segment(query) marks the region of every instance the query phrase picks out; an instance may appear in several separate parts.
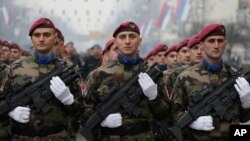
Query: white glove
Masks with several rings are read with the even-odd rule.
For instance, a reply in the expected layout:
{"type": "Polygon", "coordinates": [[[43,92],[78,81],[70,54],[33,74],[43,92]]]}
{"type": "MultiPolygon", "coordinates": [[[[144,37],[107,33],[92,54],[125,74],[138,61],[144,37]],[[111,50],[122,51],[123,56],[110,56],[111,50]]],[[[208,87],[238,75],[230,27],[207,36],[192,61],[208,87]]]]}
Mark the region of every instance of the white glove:
{"type": "Polygon", "coordinates": [[[112,128],[116,128],[122,125],[122,117],[120,113],[113,113],[115,114],[111,114],[106,117],[101,123],[101,126],[104,127],[112,128]]]}
{"type": "Polygon", "coordinates": [[[57,75],[56,77],[52,77],[52,79],[50,81],[51,84],[50,87],[51,90],[57,99],[61,101],[64,105],[69,105],[73,104],[74,100],[74,98],[69,89],[64,83],[57,75]]]}
{"type": "Polygon", "coordinates": [[[10,117],[16,121],[22,123],[27,123],[29,122],[30,114],[30,108],[27,107],[23,107],[19,106],[15,108],[15,109],[8,113],[9,117],[10,117]]]}
{"type": "Polygon", "coordinates": [[[154,83],[154,82],[147,73],[142,73],[142,72],[138,75],[139,77],[138,81],[142,89],[145,96],[148,97],[149,100],[154,100],[157,96],[158,92],[157,91],[157,84],[154,83]]]}
{"type": "Polygon", "coordinates": [[[210,116],[201,116],[194,121],[188,126],[191,128],[197,130],[207,131],[211,131],[214,130],[213,122],[213,118],[209,115],[210,116]]]}
{"type": "Polygon", "coordinates": [[[241,101],[242,107],[245,108],[250,108],[250,86],[248,82],[245,78],[241,77],[238,77],[236,80],[236,84],[234,84],[234,86],[237,91],[239,95],[239,97],[241,101]]]}

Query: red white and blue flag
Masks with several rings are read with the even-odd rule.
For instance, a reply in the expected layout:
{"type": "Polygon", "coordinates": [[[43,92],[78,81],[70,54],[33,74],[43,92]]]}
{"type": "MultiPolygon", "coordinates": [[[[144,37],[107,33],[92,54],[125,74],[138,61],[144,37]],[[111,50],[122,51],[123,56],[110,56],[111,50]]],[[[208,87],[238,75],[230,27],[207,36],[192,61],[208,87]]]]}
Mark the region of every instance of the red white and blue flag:
{"type": "Polygon", "coordinates": [[[175,15],[176,19],[182,21],[186,21],[189,15],[190,10],[191,8],[192,0],[178,0],[177,4],[175,8],[175,15]]]}
{"type": "Polygon", "coordinates": [[[172,17],[173,7],[172,7],[169,5],[168,5],[166,1],[165,1],[162,6],[160,13],[156,22],[156,26],[161,29],[164,30],[167,26],[172,17]]]}

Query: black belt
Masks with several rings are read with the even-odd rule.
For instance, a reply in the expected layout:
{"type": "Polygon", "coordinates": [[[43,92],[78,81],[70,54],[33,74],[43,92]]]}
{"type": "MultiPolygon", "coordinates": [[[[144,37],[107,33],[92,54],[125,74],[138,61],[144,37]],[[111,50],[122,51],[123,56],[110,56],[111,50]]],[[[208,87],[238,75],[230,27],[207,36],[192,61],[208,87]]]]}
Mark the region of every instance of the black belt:
{"type": "Polygon", "coordinates": [[[117,128],[102,128],[102,131],[101,131],[103,135],[117,135],[121,136],[130,135],[134,135],[139,134],[150,131],[151,129],[151,128],[150,124],[146,122],[146,123],[144,122],[142,123],[134,123],[133,125],[127,126],[126,127],[122,126],[117,128]]]}
{"type": "Polygon", "coordinates": [[[26,136],[33,137],[37,136],[42,137],[58,133],[64,130],[65,128],[65,126],[63,125],[56,125],[58,126],[48,127],[42,127],[37,129],[23,128],[13,126],[12,129],[12,133],[20,136],[26,136]]]}

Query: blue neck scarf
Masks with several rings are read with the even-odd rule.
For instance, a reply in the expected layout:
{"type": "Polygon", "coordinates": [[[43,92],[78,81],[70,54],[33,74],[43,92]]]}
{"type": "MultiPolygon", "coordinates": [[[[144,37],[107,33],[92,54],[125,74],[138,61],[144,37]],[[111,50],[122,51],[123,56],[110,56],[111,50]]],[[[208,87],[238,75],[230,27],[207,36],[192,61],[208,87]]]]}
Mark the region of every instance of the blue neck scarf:
{"type": "Polygon", "coordinates": [[[118,58],[121,63],[125,65],[133,65],[138,64],[139,60],[138,56],[137,55],[133,57],[127,57],[121,54],[118,54],[118,58]]]}
{"type": "Polygon", "coordinates": [[[223,65],[223,61],[221,59],[221,62],[217,65],[213,65],[208,63],[207,60],[203,59],[202,62],[202,64],[206,66],[208,71],[211,72],[217,72],[221,71],[223,65]]]}
{"type": "Polygon", "coordinates": [[[34,55],[38,60],[40,64],[49,64],[54,58],[54,53],[52,53],[48,56],[44,56],[40,55],[36,50],[34,53],[34,55]]]}
{"type": "Polygon", "coordinates": [[[161,65],[157,64],[157,67],[162,71],[163,71],[167,70],[167,66],[165,65],[161,65]]]}

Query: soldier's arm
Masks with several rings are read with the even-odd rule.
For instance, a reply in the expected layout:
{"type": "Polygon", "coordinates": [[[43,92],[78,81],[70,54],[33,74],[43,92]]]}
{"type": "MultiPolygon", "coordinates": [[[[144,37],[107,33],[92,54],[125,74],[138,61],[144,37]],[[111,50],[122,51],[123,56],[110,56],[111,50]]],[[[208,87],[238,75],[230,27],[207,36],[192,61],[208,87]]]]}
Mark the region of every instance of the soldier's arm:
{"type": "Polygon", "coordinates": [[[65,105],[65,107],[68,113],[72,115],[73,116],[77,116],[81,114],[83,109],[82,102],[82,96],[81,89],[79,84],[80,79],[75,80],[70,86],[69,85],[70,90],[74,97],[74,103],[70,105],[65,105]]]}
{"type": "Polygon", "coordinates": [[[0,86],[0,98],[3,98],[7,95],[8,89],[10,86],[10,81],[9,76],[10,72],[10,68],[11,67],[7,66],[3,69],[5,70],[1,70],[1,74],[0,75],[1,75],[0,86]]]}
{"type": "Polygon", "coordinates": [[[172,82],[173,84],[172,79],[172,72],[171,72],[166,80],[166,85],[168,92],[172,93],[171,92],[173,87],[171,86],[173,85],[172,82]]]}
{"type": "Polygon", "coordinates": [[[86,96],[84,98],[83,105],[84,107],[83,118],[87,119],[88,118],[93,114],[95,110],[94,109],[96,104],[95,104],[97,100],[97,92],[98,94],[97,88],[98,86],[94,84],[98,84],[97,83],[95,78],[97,74],[95,70],[91,72],[88,76],[86,80],[87,92],[86,96]]]}
{"type": "Polygon", "coordinates": [[[188,99],[189,98],[185,97],[185,92],[186,94],[184,87],[184,81],[182,76],[178,76],[173,86],[173,91],[172,89],[171,96],[172,94],[174,98],[173,101],[174,106],[173,107],[172,120],[175,122],[184,112],[187,106],[187,103],[188,99]]]}
{"type": "MultiPolygon", "coordinates": [[[[83,109],[82,102],[81,103],[82,99],[82,94],[80,84],[80,78],[75,79],[72,83],[71,82],[68,86],[72,95],[74,96],[74,100],[73,104],[69,105],[64,105],[64,109],[65,108],[67,113],[68,113],[72,116],[79,116],[81,113],[83,109]]],[[[75,65],[70,61],[68,61],[66,62],[68,67],[75,65]]],[[[75,69],[79,69],[77,65],[75,69]]]]}
{"type": "Polygon", "coordinates": [[[165,119],[170,116],[169,115],[170,113],[169,114],[170,109],[169,111],[170,106],[169,105],[164,99],[164,94],[165,94],[163,86],[163,79],[160,79],[158,83],[158,94],[156,99],[152,100],[149,101],[150,108],[153,110],[150,110],[154,113],[155,117],[159,119],[159,120],[164,119],[165,119]]]}

